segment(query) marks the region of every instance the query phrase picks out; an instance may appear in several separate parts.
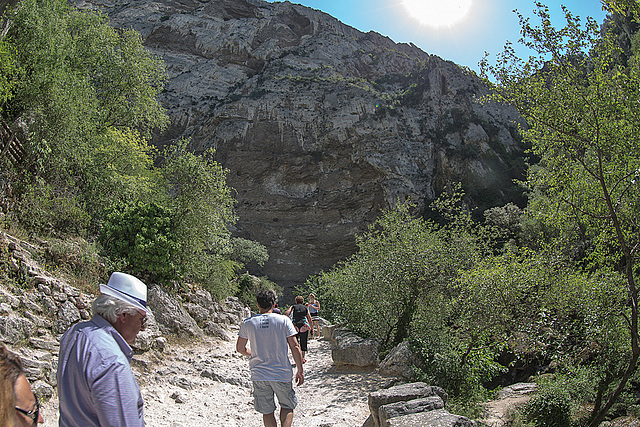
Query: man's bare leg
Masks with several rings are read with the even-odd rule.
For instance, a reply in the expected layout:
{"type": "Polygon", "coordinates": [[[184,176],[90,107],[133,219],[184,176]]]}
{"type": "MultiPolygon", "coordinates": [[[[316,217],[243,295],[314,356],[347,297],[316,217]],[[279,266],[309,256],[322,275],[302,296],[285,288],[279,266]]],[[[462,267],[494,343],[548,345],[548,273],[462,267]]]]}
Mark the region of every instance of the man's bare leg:
{"type": "Polygon", "coordinates": [[[293,411],[294,410],[290,409],[281,408],[280,414],[280,418],[281,426],[284,427],[290,427],[292,426],[293,416],[293,411]]]}
{"type": "Polygon", "coordinates": [[[269,414],[263,414],[263,422],[265,427],[277,427],[277,424],[275,416],[273,412],[269,414]]]}

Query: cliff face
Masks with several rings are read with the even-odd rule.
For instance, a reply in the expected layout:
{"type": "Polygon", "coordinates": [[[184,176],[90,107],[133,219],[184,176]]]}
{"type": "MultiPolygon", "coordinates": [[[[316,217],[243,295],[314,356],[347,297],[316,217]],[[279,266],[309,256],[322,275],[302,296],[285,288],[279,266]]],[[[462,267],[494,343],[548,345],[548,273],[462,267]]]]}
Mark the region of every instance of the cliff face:
{"type": "Polygon", "coordinates": [[[270,260],[261,270],[252,271],[289,287],[349,256],[355,250],[354,235],[363,231],[383,210],[409,198],[422,210],[450,183],[461,181],[472,203],[484,209],[514,199],[513,178],[518,178],[524,169],[522,144],[514,137],[517,112],[502,105],[481,105],[474,100],[488,91],[481,81],[456,65],[429,54],[410,44],[398,44],[374,32],[362,33],[319,11],[290,3],[268,3],[258,0],[92,0],[76,2],[81,7],[99,8],[110,16],[113,26],[138,30],[145,39],[145,45],[164,59],[170,79],[161,100],[171,116],[172,127],[153,141],[162,145],[180,137],[190,137],[195,152],[214,147],[217,159],[229,172],[229,185],[237,191],[239,221],[235,230],[236,235],[261,242],[269,248],[270,260]]]}

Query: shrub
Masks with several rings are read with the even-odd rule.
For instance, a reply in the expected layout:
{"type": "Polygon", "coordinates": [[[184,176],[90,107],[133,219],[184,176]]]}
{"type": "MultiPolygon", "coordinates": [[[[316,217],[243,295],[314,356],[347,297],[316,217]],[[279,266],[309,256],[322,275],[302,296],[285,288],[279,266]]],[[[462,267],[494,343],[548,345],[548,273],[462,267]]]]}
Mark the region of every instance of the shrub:
{"type": "Polygon", "coordinates": [[[51,185],[39,179],[35,179],[25,190],[13,214],[22,226],[28,230],[46,234],[55,233],[84,233],[90,221],[89,215],[84,209],[79,195],[59,192],[51,185]]]}
{"type": "Polygon", "coordinates": [[[571,425],[571,401],[569,395],[565,392],[558,389],[548,389],[533,397],[523,408],[523,414],[526,420],[533,422],[535,426],[546,427],[566,427],[571,425]]]}
{"type": "Polygon", "coordinates": [[[116,208],[109,214],[100,231],[100,240],[108,255],[116,259],[120,258],[126,260],[129,269],[135,275],[164,283],[168,281],[179,277],[179,272],[172,255],[176,252],[178,244],[174,230],[174,215],[170,210],[154,203],[147,204],[138,202],[132,206],[121,209],[116,208]]]}

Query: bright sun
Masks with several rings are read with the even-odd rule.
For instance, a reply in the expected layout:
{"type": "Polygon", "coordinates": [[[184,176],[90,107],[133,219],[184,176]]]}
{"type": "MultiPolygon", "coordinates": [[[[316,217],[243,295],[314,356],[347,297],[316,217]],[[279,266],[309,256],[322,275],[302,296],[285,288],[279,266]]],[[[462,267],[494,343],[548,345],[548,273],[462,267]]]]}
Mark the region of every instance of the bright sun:
{"type": "Polygon", "coordinates": [[[451,26],[463,19],[468,12],[471,6],[472,0],[402,0],[403,5],[411,16],[422,24],[431,27],[436,28],[440,27],[451,26]]]}

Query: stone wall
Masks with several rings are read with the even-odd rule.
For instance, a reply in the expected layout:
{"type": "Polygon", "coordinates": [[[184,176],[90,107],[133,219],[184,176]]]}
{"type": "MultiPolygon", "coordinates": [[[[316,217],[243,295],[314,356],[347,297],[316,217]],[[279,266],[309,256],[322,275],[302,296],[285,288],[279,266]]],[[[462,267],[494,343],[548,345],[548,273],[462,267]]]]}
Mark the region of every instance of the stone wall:
{"type": "MultiPolygon", "coordinates": [[[[60,336],[73,324],[91,318],[91,304],[96,295],[87,293],[52,275],[36,261],[49,243],[43,241],[33,244],[0,232],[0,251],[3,255],[3,264],[12,280],[0,280],[0,340],[11,350],[21,357],[27,376],[34,390],[42,400],[46,400],[54,394],[60,336]]],[[[163,352],[167,337],[192,338],[207,335],[227,340],[233,339],[231,329],[238,326],[244,317],[243,307],[236,298],[228,298],[222,302],[215,302],[207,291],[193,287],[189,293],[183,296],[172,296],[157,285],[149,285],[148,300],[149,313],[145,331],[140,332],[133,347],[135,353],[140,354],[151,350],[163,352]]]]}

